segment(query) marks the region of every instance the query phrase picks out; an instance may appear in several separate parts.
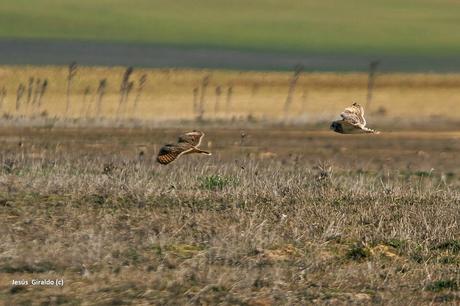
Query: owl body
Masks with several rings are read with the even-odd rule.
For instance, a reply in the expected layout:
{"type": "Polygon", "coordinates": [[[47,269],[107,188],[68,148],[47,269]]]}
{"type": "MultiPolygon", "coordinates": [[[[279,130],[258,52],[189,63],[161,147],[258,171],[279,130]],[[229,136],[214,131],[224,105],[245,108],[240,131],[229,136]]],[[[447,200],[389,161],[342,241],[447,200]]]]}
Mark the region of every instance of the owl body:
{"type": "Polygon", "coordinates": [[[366,127],[366,121],[364,117],[364,110],[362,106],[354,102],[353,105],[345,109],[340,115],[342,118],[341,120],[333,121],[330,127],[330,129],[338,133],[345,134],[369,134],[367,133],[379,134],[379,132],[372,129],[366,127]]]}

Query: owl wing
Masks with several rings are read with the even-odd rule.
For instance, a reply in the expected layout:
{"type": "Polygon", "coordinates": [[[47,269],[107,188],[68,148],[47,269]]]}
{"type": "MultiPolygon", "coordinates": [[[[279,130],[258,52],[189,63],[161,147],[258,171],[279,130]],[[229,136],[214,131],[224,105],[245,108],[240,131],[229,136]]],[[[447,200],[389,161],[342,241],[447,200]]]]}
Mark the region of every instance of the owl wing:
{"type": "Polygon", "coordinates": [[[359,124],[353,124],[345,120],[339,120],[341,121],[337,121],[340,125],[341,129],[341,133],[346,134],[365,134],[369,133],[376,134],[380,134],[380,132],[366,127],[362,126],[359,124]]]}
{"type": "Polygon", "coordinates": [[[361,127],[363,127],[366,125],[366,121],[364,117],[364,110],[362,106],[356,103],[353,103],[353,105],[349,107],[345,108],[345,109],[340,115],[343,119],[345,121],[350,124],[361,127]]]}
{"type": "Polygon", "coordinates": [[[157,157],[157,162],[158,162],[165,165],[170,163],[177,159],[180,156],[194,149],[190,144],[167,144],[161,148],[157,157]]]}
{"type": "Polygon", "coordinates": [[[192,146],[197,147],[201,144],[201,141],[205,134],[203,132],[199,131],[191,131],[193,132],[189,132],[182,135],[178,138],[178,143],[181,144],[188,144],[192,146]]]}
{"type": "Polygon", "coordinates": [[[365,132],[362,126],[358,124],[354,124],[346,120],[342,120],[341,126],[344,134],[354,134],[365,133],[365,132]]]}

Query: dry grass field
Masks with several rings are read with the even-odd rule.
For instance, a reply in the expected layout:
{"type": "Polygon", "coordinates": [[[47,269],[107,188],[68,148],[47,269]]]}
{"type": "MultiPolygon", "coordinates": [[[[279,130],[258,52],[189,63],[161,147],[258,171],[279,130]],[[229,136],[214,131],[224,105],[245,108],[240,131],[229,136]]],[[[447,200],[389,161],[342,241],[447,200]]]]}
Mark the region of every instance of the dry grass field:
{"type": "MultiPolygon", "coordinates": [[[[182,129],[115,129],[1,128],[0,212],[0,300],[9,305],[19,304],[176,305],[265,305],[354,304],[419,305],[460,303],[460,230],[459,226],[460,182],[460,134],[456,132],[390,132],[372,137],[338,135],[330,132],[307,131],[298,128],[246,129],[244,140],[240,136],[241,129],[209,129],[203,146],[214,152],[213,156],[188,156],[166,167],[155,164],[154,156],[160,145],[173,140],[182,129]],[[11,286],[12,280],[53,279],[64,279],[64,286],[11,286]]],[[[151,85],[149,92],[153,97],[162,88],[151,85]]],[[[454,91],[453,87],[430,89],[454,91]]]]}
{"type": "Polygon", "coordinates": [[[418,304],[460,304],[460,212],[459,105],[460,74],[378,74],[368,117],[369,125],[384,132],[375,136],[346,136],[328,132],[328,125],[351,100],[366,104],[367,74],[302,73],[296,85],[289,108],[284,107],[293,72],[255,72],[135,69],[125,84],[132,89],[120,105],[120,89],[125,68],[78,67],[67,96],[68,67],[22,67],[0,66],[0,147],[0,300],[8,304],[122,304],[191,305],[418,304]],[[157,165],[154,158],[161,145],[174,141],[179,133],[194,128],[205,130],[204,148],[213,152],[212,156],[187,156],[168,166],[157,165]],[[12,281],[63,278],[64,286],[12,286],[12,281]],[[101,100],[97,88],[102,79],[107,81],[101,100]],[[46,78],[46,90],[40,98],[40,87],[46,78]],[[145,75],[145,86],[139,91],[140,78],[145,75]],[[20,84],[24,85],[19,100],[17,91],[20,84]]]}
{"type": "MultiPolygon", "coordinates": [[[[210,70],[135,69],[129,80],[132,84],[132,90],[120,109],[120,86],[125,68],[78,67],[70,89],[70,109],[66,111],[67,97],[66,93],[68,67],[28,67],[2,66],[0,70],[0,89],[5,88],[6,92],[0,111],[7,118],[47,116],[51,121],[66,118],[81,119],[95,120],[95,118],[135,120],[162,122],[195,119],[198,114],[195,110],[203,100],[203,120],[245,119],[274,122],[285,121],[290,123],[315,124],[319,122],[328,122],[354,100],[366,105],[367,73],[302,73],[295,88],[291,105],[285,110],[285,102],[293,72],[245,72],[210,70]],[[34,98],[37,92],[35,84],[38,79],[48,81],[46,90],[39,104],[34,98]],[[107,84],[98,115],[98,84],[104,78],[107,84]],[[24,85],[24,93],[17,106],[17,89],[20,84],[24,85]],[[146,77],[145,85],[139,93],[139,80],[144,73],[146,77]],[[29,99],[29,79],[34,79],[29,99]],[[203,91],[203,80],[209,76],[207,85],[203,91]]],[[[460,119],[460,105],[458,98],[460,91],[460,74],[377,74],[372,103],[368,111],[369,121],[394,126],[395,121],[401,125],[415,123],[445,122],[460,119]]]]}

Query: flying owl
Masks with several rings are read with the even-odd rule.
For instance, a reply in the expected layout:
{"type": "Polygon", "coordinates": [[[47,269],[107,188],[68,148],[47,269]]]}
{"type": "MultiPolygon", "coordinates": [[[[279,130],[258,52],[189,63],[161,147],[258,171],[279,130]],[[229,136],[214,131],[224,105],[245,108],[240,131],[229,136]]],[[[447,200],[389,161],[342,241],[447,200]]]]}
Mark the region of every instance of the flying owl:
{"type": "Polygon", "coordinates": [[[364,110],[362,106],[354,102],[353,105],[345,109],[340,115],[343,119],[332,122],[330,129],[338,133],[347,134],[355,134],[370,133],[379,134],[380,132],[374,130],[366,127],[366,121],[364,117],[364,110]]]}
{"type": "Polygon", "coordinates": [[[160,149],[157,159],[158,163],[166,165],[172,162],[182,155],[186,154],[197,153],[211,155],[211,153],[197,148],[201,145],[201,141],[205,134],[200,131],[192,131],[179,136],[177,144],[167,144],[160,149]]]}

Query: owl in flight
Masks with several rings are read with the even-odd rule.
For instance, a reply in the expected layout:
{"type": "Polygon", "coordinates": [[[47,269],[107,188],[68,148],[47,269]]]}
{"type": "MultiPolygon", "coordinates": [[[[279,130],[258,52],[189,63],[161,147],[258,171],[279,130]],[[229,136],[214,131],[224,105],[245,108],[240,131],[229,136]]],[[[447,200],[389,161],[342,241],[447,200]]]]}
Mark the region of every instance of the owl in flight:
{"type": "Polygon", "coordinates": [[[209,155],[211,155],[211,153],[198,148],[205,134],[200,131],[192,131],[179,136],[177,144],[167,144],[160,149],[157,159],[158,162],[165,165],[171,163],[179,157],[184,154],[199,153],[209,155]]]}
{"type": "Polygon", "coordinates": [[[345,109],[340,115],[342,118],[342,120],[333,121],[330,127],[334,132],[345,134],[355,134],[370,133],[379,134],[380,132],[374,130],[366,127],[366,121],[364,117],[364,110],[362,106],[354,102],[353,105],[345,109]]]}

